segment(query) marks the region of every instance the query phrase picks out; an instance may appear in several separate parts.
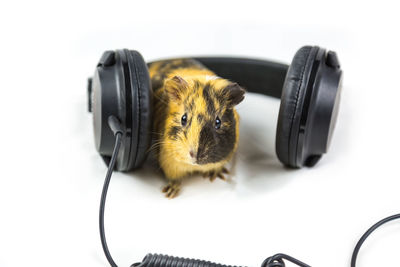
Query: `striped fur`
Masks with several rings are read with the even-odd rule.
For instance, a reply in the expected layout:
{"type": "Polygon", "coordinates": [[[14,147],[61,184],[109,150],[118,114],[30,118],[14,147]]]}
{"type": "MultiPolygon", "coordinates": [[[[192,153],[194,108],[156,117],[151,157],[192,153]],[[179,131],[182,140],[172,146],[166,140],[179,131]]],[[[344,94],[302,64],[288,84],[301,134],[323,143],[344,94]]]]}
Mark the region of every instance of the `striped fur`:
{"type": "Polygon", "coordinates": [[[160,166],[169,180],[176,180],[195,172],[203,173],[220,172],[226,163],[228,163],[236,151],[239,138],[239,118],[234,106],[243,100],[244,90],[236,84],[217,76],[198,62],[192,59],[158,61],[149,65],[149,70],[154,93],[154,123],[153,127],[155,140],[154,146],[157,150],[157,155],[160,166]],[[216,127],[216,118],[221,120],[220,128],[216,127]],[[185,113],[187,118],[183,126],[182,118],[185,113]]]}

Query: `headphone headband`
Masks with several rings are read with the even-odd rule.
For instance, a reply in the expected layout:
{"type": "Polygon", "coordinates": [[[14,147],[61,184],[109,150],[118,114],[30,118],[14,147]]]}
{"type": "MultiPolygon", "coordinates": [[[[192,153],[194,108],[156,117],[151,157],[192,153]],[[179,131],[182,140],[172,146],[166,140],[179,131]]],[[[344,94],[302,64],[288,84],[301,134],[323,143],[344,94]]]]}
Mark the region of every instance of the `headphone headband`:
{"type": "MultiPolygon", "coordinates": [[[[250,92],[268,95],[277,98],[281,98],[282,90],[286,74],[289,67],[287,64],[284,64],[266,60],[238,57],[194,57],[192,58],[198,61],[206,67],[214,72],[219,76],[238,83],[250,92]]],[[[148,65],[152,63],[148,61],[148,65]]]]}
{"type": "Polygon", "coordinates": [[[195,59],[199,61],[208,68],[213,71],[219,76],[238,83],[250,92],[264,94],[281,99],[282,90],[286,74],[289,67],[288,65],[271,61],[247,58],[233,57],[196,57],[195,59]]]}

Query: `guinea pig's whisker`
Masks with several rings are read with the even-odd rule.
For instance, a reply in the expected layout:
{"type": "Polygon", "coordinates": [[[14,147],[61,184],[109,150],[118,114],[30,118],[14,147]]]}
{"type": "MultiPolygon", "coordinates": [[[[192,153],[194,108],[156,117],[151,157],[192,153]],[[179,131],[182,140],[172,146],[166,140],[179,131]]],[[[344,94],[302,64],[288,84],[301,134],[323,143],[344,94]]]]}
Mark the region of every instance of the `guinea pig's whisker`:
{"type": "Polygon", "coordinates": [[[151,145],[152,146],[148,149],[148,153],[149,152],[161,146],[161,145],[167,143],[164,141],[160,141],[158,142],[157,142],[151,145]]]}

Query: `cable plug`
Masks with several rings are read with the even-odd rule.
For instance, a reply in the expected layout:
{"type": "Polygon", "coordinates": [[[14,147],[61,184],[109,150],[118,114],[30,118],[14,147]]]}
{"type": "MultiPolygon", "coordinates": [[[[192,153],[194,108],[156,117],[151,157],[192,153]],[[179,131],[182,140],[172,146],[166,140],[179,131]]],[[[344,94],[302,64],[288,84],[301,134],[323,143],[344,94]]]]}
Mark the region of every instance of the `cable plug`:
{"type": "Polygon", "coordinates": [[[123,132],[120,121],[119,122],[118,118],[112,115],[108,117],[108,124],[114,135],[115,137],[119,132],[122,136],[123,134],[123,132]]]}

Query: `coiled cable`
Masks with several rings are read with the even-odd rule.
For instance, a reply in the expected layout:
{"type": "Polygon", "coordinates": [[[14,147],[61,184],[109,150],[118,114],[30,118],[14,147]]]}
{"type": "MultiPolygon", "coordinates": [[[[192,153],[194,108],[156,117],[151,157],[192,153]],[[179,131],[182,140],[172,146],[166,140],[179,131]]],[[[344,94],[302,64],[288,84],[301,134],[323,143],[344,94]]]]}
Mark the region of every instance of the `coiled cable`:
{"type": "Polygon", "coordinates": [[[196,267],[236,267],[234,266],[226,265],[215,263],[208,261],[193,259],[177,257],[170,256],[166,255],[154,254],[149,254],[145,256],[142,262],[131,265],[131,267],[183,267],[187,266],[196,267]]]}

